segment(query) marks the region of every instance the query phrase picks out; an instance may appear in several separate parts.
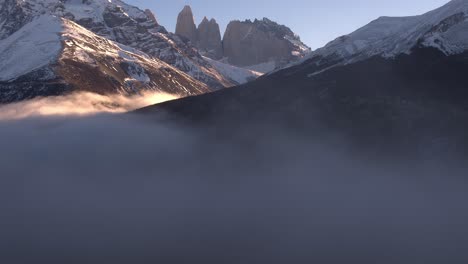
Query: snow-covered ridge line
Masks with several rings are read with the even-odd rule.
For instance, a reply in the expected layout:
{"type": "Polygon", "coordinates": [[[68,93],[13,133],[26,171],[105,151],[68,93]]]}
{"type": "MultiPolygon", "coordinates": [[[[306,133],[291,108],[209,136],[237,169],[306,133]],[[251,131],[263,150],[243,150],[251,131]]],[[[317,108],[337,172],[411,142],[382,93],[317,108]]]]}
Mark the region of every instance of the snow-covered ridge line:
{"type": "MultiPolygon", "coordinates": [[[[373,21],[361,28],[347,35],[342,36],[330,42],[325,46],[314,51],[300,61],[287,65],[287,68],[301,64],[305,62],[311,62],[319,66],[317,70],[323,70],[320,65],[326,65],[327,68],[334,64],[347,64],[359,61],[375,56],[381,56],[387,58],[393,58],[400,54],[407,54],[411,53],[412,49],[419,47],[432,47],[438,49],[447,55],[454,55],[468,50],[468,0],[453,0],[439,8],[421,15],[405,17],[381,17],[373,21]]],[[[309,74],[313,76],[313,72],[309,74]]]]}
{"type": "MultiPolygon", "coordinates": [[[[463,15],[465,18],[468,11],[468,0],[453,0],[442,7],[419,16],[405,17],[382,17],[372,22],[366,26],[352,33],[346,37],[344,42],[342,42],[338,49],[344,55],[351,55],[362,52],[368,53],[370,55],[381,54],[388,57],[391,57],[401,53],[409,53],[414,46],[418,44],[418,41],[424,41],[424,37],[435,27],[450,17],[463,15]]],[[[464,37],[464,40],[468,40],[468,33],[463,36],[448,36],[440,41],[450,42],[455,39],[450,37],[464,37]]],[[[322,52],[335,45],[339,45],[342,39],[338,40],[327,45],[322,52]]],[[[459,23],[463,23],[467,20],[460,20],[453,24],[448,26],[447,31],[452,27],[459,23]]]]}

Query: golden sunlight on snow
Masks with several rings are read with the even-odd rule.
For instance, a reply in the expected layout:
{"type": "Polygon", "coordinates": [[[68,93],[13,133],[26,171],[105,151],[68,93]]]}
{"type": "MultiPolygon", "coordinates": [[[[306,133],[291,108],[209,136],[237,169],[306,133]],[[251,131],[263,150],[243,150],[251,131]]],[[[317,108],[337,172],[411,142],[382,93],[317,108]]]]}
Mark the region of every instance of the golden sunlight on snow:
{"type": "Polygon", "coordinates": [[[103,113],[123,113],[147,106],[179,98],[177,95],[168,94],[159,92],[145,92],[139,95],[130,96],[116,95],[102,95],[86,92],[80,92],[64,96],[39,98],[21,102],[4,105],[0,106],[0,120],[14,120],[32,117],[47,116],[85,116],[103,113]]]}

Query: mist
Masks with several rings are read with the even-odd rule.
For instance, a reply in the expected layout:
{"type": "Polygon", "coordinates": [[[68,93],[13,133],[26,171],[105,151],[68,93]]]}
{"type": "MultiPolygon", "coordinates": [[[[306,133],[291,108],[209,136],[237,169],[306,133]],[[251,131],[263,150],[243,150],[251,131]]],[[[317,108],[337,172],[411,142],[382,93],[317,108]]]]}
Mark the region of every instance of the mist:
{"type": "Polygon", "coordinates": [[[0,120],[16,120],[34,117],[57,116],[90,116],[102,113],[123,113],[147,106],[179,98],[179,96],[160,92],[144,91],[139,94],[131,96],[125,96],[120,94],[108,95],[104,95],[88,92],[76,92],[68,95],[49,97],[42,97],[15,103],[10,104],[0,105],[0,120]]]}
{"type": "MultiPolygon", "coordinates": [[[[26,263],[298,263],[466,263],[468,259],[468,217],[466,169],[462,160],[447,156],[434,160],[417,159],[411,160],[381,158],[368,156],[330,140],[297,137],[285,129],[270,130],[259,137],[252,138],[247,135],[233,134],[229,139],[217,136],[216,132],[130,115],[99,114],[85,117],[58,116],[30,117],[20,120],[4,120],[0,122],[0,207],[2,214],[0,222],[0,262],[9,264],[26,263]]],[[[253,134],[254,127],[245,129],[253,134]]]]}

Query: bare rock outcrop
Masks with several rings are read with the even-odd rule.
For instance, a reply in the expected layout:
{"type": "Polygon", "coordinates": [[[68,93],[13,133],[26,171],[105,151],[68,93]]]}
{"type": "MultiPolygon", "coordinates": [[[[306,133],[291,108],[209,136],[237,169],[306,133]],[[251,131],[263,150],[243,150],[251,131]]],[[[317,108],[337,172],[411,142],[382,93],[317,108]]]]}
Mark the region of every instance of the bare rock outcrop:
{"type": "Polygon", "coordinates": [[[198,28],[198,40],[197,45],[200,51],[206,56],[217,60],[223,58],[223,49],[221,37],[220,28],[218,24],[215,19],[208,20],[205,16],[198,28]]]}
{"type": "Polygon", "coordinates": [[[311,49],[301,42],[299,37],[295,34],[287,27],[276,23],[266,18],[252,22],[251,20],[243,21],[233,21],[229,23],[223,38],[224,55],[230,64],[244,67],[268,63],[273,63],[273,67],[279,67],[306,55],[311,49]]]}
{"type": "Polygon", "coordinates": [[[194,21],[194,17],[190,6],[186,5],[180,13],[179,13],[176,26],[176,31],[175,33],[188,39],[193,43],[197,43],[197,29],[194,21]]]}

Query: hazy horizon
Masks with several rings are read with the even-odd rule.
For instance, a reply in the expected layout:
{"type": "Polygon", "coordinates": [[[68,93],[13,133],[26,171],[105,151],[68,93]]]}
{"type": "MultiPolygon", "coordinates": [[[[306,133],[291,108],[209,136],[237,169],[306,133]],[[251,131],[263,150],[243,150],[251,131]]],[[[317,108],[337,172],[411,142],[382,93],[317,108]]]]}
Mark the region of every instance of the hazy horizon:
{"type": "Polygon", "coordinates": [[[160,24],[166,27],[170,31],[174,33],[177,16],[182,9],[184,5],[190,5],[194,13],[195,22],[198,26],[204,16],[215,18],[220,25],[222,34],[230,20],[241,20],[267,17],[277,22],[288,26],[301,37],[302,41],[314,49],[319,48],[335,38],[352,32],[360,27],[381,16],[408,16],[422,14],[446,4],[449,0],[420,0],[412,1],[396,0],[392,1],[376,0],[357,0],[344,2],[340,0],[293,0],[282,2],[275,2],[273,6],[269,1],[256,1],[240,0],[236,1],[192,0],[123,0],[128,3],[143,8],[151,9],[155,14],[160,24]]]}

